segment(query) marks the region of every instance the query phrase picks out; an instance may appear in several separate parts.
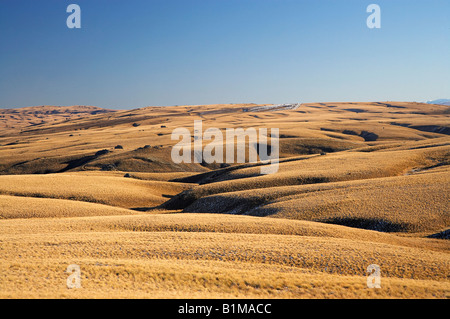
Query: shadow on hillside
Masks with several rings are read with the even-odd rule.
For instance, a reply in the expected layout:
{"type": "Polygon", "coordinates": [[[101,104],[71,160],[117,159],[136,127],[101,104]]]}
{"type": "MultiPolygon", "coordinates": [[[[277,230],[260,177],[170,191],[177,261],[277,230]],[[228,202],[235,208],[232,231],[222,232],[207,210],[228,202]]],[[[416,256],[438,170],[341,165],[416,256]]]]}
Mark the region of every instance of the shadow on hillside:
{"type": "Polygon", "coordinates": [[[450,238],[450,229],[448,229],[441,232],[427,236],[429,238],[440,239],[444,239],[449,240],[450,238]]]}
{"type": "Polygon", "coordinates": [[[349,227],[358,228],[377,231],[382,232],[406,232],[411,231],[411,225],[404,223],[396,223],[380,219],[376,219],[355,217],[356,218],[349,217],[343,218],[339,217],[325,220],[320,222],[340,225],[349,227]]]}

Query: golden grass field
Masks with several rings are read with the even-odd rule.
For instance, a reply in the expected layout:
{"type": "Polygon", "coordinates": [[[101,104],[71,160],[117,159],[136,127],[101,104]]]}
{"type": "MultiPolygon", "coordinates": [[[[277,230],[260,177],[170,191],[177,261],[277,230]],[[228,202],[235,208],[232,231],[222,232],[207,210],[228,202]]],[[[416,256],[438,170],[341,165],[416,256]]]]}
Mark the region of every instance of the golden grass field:
{"type": "Polygon", "coordinates": [[[450,298],[450,225],[449,202],[450,178],[449,106],[402,102],[355,103],[311,103],[292,108],[251,104],[157,107],[118,111],[83,106],[61,107],[44,106],[0,111],[0,298],[443,298],[450,298]],[[280,128],[280,162],[277,174],[261,175],[260,164],[244,163],[221,168],[218,164],[192,163],[175,164],[171,159],[172,129],[185,126],[193,133],[194,120],[203,120],[203,128],[280,128]],[[80,266],[82,288],[68,289],[66,268],[73,263],[80,266]],[[381,269],[381,289],[367,288],[367,266],[377,264],[381,269]]]}

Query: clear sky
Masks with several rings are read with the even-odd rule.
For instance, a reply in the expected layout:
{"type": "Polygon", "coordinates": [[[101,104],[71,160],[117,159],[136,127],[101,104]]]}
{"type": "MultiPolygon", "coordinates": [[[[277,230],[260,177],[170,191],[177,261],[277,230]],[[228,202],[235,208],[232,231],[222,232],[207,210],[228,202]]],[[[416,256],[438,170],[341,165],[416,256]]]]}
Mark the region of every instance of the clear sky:
{"type": "Polygon", "coordinates": [[[440,98],[450,98],[450,0],[444,0],[218,0],[38,0],[0,0],[0,108],[46,105],[91,105],[108,108],[125,109],[149,106],[228,103],[273,103],[347,101],[421,101],[440,98]],[[70,29],[66,27],[67,7],[71,2],[81,6],[81,29],[70,29]],[[366,7],[373,2],[381,7],[381,29],[368,29],[366,7]]]}

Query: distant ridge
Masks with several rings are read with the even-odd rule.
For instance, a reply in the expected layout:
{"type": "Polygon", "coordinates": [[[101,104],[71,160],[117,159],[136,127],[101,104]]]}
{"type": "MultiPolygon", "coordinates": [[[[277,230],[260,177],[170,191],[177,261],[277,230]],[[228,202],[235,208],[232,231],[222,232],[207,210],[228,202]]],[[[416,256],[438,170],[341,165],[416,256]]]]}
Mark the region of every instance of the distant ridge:
{"type": "Polygon", "coordinates": [[[450,99],[438,99],[436,100],[428,101],[425,103],[429,104],[433,104],[444,105],[450,106],[450,99]]]}

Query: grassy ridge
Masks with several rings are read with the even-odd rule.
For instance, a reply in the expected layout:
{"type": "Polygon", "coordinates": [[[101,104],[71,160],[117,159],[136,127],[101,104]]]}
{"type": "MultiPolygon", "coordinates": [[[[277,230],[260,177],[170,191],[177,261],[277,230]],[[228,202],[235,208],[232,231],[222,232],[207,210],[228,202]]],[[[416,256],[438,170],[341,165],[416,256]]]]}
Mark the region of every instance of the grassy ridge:
{"type": "Polygon", "coordinates": [[[376,102],[371,103],[307,103],[293,109],[278,107],[272,110],[253,104],[163,107],[150,107],[128,111],[102,112],[95,108],[70,107],[68,112],[52,108],[17,110],[0,120],[0,284],[0,298],[364,298],[450,298],[449,191],[450,141],[448,123],[449,107],[403,102],[376,102]],[[193,133],[193,123],[201,118],[204,128],[280,128],[280,164],[278,173],[262,176],[260,166],[253,164],[233,164],[229,167],[199,163],[174,164],[170,158],[173,128],[186,127],[193,133]],[[82,289],[67,289],[65,269],[71,264],[79,264],[82,272],[82,289]],[[381,266],[381,289],[368,289],[366,269],[371,263],[381,266]],[[53,112],[43,123],[33,123],[46,111],[53,112]]]}

